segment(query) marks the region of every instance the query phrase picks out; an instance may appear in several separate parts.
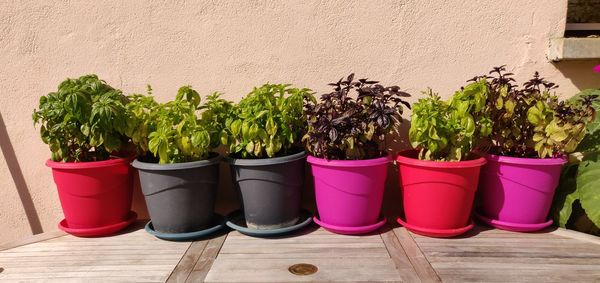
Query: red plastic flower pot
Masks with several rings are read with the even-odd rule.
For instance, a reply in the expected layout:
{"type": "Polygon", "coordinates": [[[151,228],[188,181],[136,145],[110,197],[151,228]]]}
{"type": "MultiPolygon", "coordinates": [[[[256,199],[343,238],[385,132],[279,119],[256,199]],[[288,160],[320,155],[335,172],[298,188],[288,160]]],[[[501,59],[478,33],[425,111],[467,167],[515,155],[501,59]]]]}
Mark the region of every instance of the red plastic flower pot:
{"type": "Polygon", "coordinates": [[[132,191],[132,171],[130,167],[131,158],[121,158],[102,161],[65,163],[48,160],[45,165],[52,168],[53,176],[58,192],[65,219],[59,224],[59,228],[70,233],[88,236],[98,236],[113,233],[124,228],[130,223],[135,214],[131,213],[132,191]]]}
{"type": "MultiPolygon", "coordinates": [[[[418,150],[407,150],[398,153],[396,158],[399,168],[399,178],[403,199],[403,203],[406,220],[406,228],[416,233],[436,237],[449,237],[458,235],[467,231],[472,227],[471,220],[471,214],[475,193],[477,189],[481,166],[487,163],[483,157],[472,160],[453,162],[426,161],[417,159],[418,150]]],[[[404,223],[400,218],[398,222],[404,223]]]]}

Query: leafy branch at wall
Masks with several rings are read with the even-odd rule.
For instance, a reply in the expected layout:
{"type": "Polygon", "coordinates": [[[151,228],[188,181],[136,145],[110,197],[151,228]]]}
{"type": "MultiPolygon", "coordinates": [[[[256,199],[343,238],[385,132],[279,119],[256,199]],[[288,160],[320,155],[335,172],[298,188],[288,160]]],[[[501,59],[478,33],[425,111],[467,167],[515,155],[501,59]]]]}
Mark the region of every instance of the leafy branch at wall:
{"type": "MultiPolygon", "coordinates": [[[[575,153],[570,156],[569,164],[565,165],[561,174],[561,180],[555,196],[551,212],[554,221],[562,227],[566,227],[592,234],[600,235],[600,177],[600,133],[600,115],[596,114],[594,120],[587,125],[585,138],[580,143],[575,153]]],[[[597,99],[600,95],[600,89],[587,89],[570,99],[570,101],[582,101],[592,107],[596,112],[600,111],[600,101],[597,99]]]]}

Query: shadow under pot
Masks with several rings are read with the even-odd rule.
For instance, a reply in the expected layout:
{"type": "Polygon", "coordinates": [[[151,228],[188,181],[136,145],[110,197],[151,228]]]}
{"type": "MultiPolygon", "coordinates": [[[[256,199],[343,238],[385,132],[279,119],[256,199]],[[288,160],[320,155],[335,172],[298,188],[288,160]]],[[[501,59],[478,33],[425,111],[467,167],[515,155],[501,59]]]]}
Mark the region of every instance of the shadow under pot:
{"type": "Polygon", "coordinates": [[[213,221],[219,174],[219,163],[222,158],[218,153],[212,153],[209,159],[197,161],[171,164],[160,164],[141,161],[137,159],[131,164],[139,170],[140,185],[145,199],[153,226],[155,231],[165,233],[183,233],[203,230],[211,225],[213,221]]]}
{"type": "Polygon", "coordinates": [[[241,200],[244,217],[248,228],[260,230],[269,230],[293,226],[298,222],[301,210],[302,194],[304,185],[306,152],[302,151],[298,153],[281,157],[258,159],[243,159],[228,157],[226,159],[230,166],[234,186],[241,200]]]}

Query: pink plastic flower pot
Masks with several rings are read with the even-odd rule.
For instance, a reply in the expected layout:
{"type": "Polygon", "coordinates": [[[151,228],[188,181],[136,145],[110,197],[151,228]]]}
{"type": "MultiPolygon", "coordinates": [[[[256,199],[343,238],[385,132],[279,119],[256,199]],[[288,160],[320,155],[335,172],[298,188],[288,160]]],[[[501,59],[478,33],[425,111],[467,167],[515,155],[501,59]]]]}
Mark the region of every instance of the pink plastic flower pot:
{"type": "Polygon", "coordinates": [[[65,163],[48,160],[45,164],[52,168],[53,177],[56,184],[65,219],[59,223],[59,228],[72,234],[84,236],[98,236],[110,234],[122,229],[135,220],[135,213],[131,213],[132,191],[132,176],[130,166],[130,159],[121,158],[103,161],[89,162],[65,163]]]}
{"type": "Polygon", "coordinates": [[[406,221],[398,219],[399,223],[415,233],[435,237],[449,237],[459,235],[466,232],[473,227],[471,219],[471,213],[481,168],[486,162],[484,158],[457,162],[444,162],[421,160],[417,159],[418,150],[407,150],[399,153],[396,158],[399,168],[399,180],[401,188],[406,221]]]}
{"type": "Polygon", "coordinates": [[[555,190],[558,185],[562,165],[566,163],[566,158],[520,158],[492,155],[483,155],[488,162],[482,169],[482,178],[479,188],[480,205],[478,209],[478,217],[492,226],[502,229],[516,231],[532,231],[539,230],[551,225],[552,221],[547,219],[555,190]]]}
{"type": "Polygon", "coordinates": [[[307,160],[311,165],[314,182],[317,207],[320,219],[315,219],[316,223],[321,223],[323,227],[335,233],[348,234],[355,234],[368,233],[381,227],[386,222],[380,219],[380,215],[388,164],[390,163],[391,157],[386,155],[380,158],[364,160],[329,160],[308,156],[307,160]]]}

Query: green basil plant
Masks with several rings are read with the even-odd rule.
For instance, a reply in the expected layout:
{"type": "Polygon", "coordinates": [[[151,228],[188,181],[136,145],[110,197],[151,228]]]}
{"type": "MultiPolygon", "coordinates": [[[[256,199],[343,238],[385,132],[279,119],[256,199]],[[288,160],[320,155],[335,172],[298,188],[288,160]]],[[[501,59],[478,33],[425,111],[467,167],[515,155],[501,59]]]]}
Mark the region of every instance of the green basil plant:
{"type": "Polygon", "coordinates": [[[128,127],[126,112],[129,100],[121,91],[110,86],[96,75],[92,74],[73,79],[68,79],[60,83],[57,90],[41,97],[39,101],[39,109],[34,110],[32,117],[35,124],[41,124],[40,133],[43,142],[49,145],[51,152],[51,161],[73,162],[100,161],[109,159],[112,154],[117,154],[127,148],[129,139],[127,135],[128,127]]]}
{"type": "Polygon", "coordinates": [[[444,101],[430,89],[424,92],[427,97],[419,99],[417,103],[413,104],[409,137],[412,146],[419,150],[419,159],[425,160],[448,161],[459,161],[468,158],[472,149],[478,145],[482,138],[487,137],[491,132],[492,123],[486,111],[487,87],[485,80],[479,80],[468,85],[453,95],[450,101],[444,101]]]}
{"type": "Polygon", "coordinates": [[[300,139],[306,131],[306,120],[303,114],[303,102],[306,97],[312,97],[311,90],[306,88],[294,88],[287,84],[266,84],[254,89],[238,103],[231,108],[220,137],[221,143],[227,147],[231,155],[240,158],[262,158],[288,155],[299,146],[300,139]]]}
{"type": "Polygon", "coordinates": [[[212,150],[219,146],[219,137],[231,104],[220,98],[219,92],[208,96],[205,103],[201,105],[200,95],[190,86],[183,86],[178,90],[175,100],[164,103],[157,103],[151,95],[152,93],[150,87],[147,95],[133,94],[127,108],[129,128],[127,134],[131,136],[133,143],[137,146],[140,156],[151,154],[150,158],[157,159],[160,164],[187,162],[208,159],[212,150]]]}

